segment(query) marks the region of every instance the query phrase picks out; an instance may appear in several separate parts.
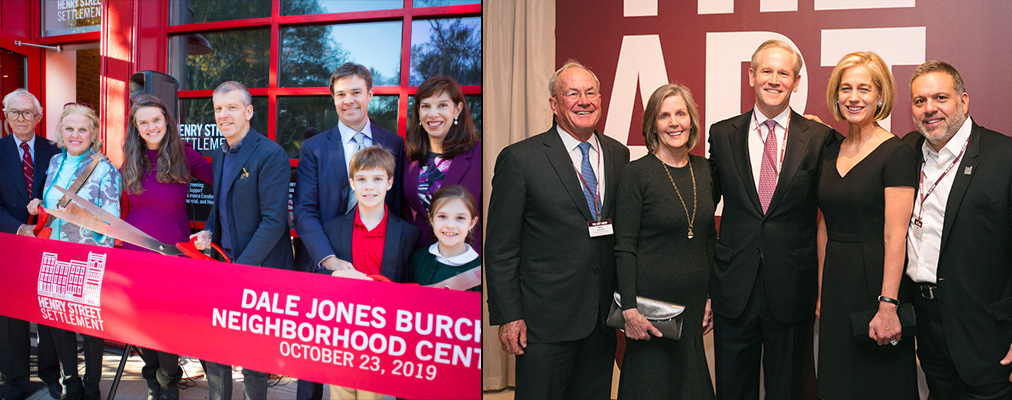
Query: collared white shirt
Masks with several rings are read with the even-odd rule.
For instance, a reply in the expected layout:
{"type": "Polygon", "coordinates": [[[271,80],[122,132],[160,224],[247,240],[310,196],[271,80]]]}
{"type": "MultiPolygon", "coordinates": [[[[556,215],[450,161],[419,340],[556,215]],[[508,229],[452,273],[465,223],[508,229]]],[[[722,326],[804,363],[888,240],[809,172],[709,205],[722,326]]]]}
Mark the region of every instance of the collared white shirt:
{"type": "MultiPolygon", "coordinates": [[[[356,145],[353,136],[358,132],[339,121],[338,128],[343,145],[345,166],[347,172],[349,169],[350,160],[354,154],[356,145]]],[[[365,137],[364,142],[364,147],[368,147],[372,145],[373,141],[372,139],[371,124],[368,117],[362,131],[365,137]]]]}
{"type": "MultiPolygon", "coordinates": [[[[765,127],[765,121],[770,118],[763,115],[756,106],[754,107],[753,116],[750,120],[749,134],[747,141],[748,146],[750,163],[757,192],[759,185],[762,159],[764,148],[765,140],[768,133],[765,127]]],[[[777,123],[774,129],[777,139],[775,145],[777,160],[777,179],[781,170],[785,151],[784,146],[786,142],[787,126],[792,108],[789,107],[772,119],[777,123]]]]}
{"type": "MultiPolygon", "coordinates": [[[[605,189],[605,177],[602,172],[604,168],[605,162],[603,154],[600,150],[600,142],[596,133],[588,141],[590,144],[589,161],[598,181],[599,190],[600,206],[603,211],[604,207],[605,189]]],[[[557,130],[561,137],[564,145],[568,152],[578,176],[581,170],[583,155],[578,146],[581,142],[575,138],[563,129],[557,126],[557,130]]],[[[582,189],[583,183],[577,182],[582,189]]]]}
{"type": "Polygon", "coordinates": [[[31,159],[34,167],[35,160],[34,151],[34,145],[36,136],[33,132],[31,139],[26,142],[21,141],[17,136],[12,134],[14,136],[15,144],[18,150],[19,160],[23,160],[24,156],[24,151],[21,147],[22,143],[28,143],[30,154],[31,159]]]}
{"type": "Polygon", "coordinates": [[[441,254],[438,243],[434,243],[428,248],[429,253],[435,255],[438,262],[451,266],[459,266],[464,265],[473,261],[479,257],[475,250],[469,245],[465,243],[466,248],[465,252],[455,256],[447,257],[441,254]]]}
{"type": "Polygon", "coordinates": [[[949,171],[923,203],[923,212],[920,198],[921,194],[928,190],[960,153],[971,132],[972,120],[968,117],[961,127],[940,151],[936,152],[926,139],[921,149],[924,160],[922,167],[923,178],[916,195],[907,237],[907,247],[908,265],[906,273],[914,282],[937,283],[937,271],[946,204],[956,175],[965,173],[958,164],[949,171]],[[920,241],[914,235],[914,222],[920,213],[922,224],[920,241]]]}

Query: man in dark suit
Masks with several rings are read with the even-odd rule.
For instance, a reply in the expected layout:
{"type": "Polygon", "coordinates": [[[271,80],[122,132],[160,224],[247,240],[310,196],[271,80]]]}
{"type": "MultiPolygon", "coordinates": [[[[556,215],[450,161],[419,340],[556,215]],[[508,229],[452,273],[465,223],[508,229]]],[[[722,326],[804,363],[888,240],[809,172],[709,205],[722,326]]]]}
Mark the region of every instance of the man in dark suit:
{"type": "MultiPolygon", "coordinates": [[[[298,252],[298,268],[309,273],[320,267],[330,270],[353,269],[349,261],[337,257],[323,230],[322,222],[346,214],[355,207],[354,194],[350,191],[348,168],[351,157],[356,151],[372,145],[379,145],[389,150],[396,160],[394,175],[394,188],[387,193],[386,202],[389,211],[399,216],[401,212],[402,183],[405,157],[403,138],[372,122],[368,117],[368,106],[373,96],[373,83],[371,73],[362,65],[347,62],[334,71],[330,79],[330,88],[339,119],[336,126],[303,142],[301,146],[293,208],[295,229],[302,245],[298,252]]],[[[318,400],[322,398],[322,384],[299,380],[297,396],[299,400],[318,400]]]]}
{"type": "Polygon", "coordinates": [[[930,61],[916,68],[911,79],[912,116],[916,130],[903,138],[918,150],[922,163],[922,177],[908,231],[906,276],[914,282],[913,301],[917,319],[917,353],[933,399],[1012,399],[1012,347],[1012,179],[1012,139],[977,125],[968,115],[969,98],[959,72],[946,62],[930,61]]]}
{"type": "Polygon", "coordinates": [[[753,110],[712,125],[709,139],[714,192],[713,199],[724,203],[711,278],[710,294],[714,313],[716,393],[718,399],[758,399],[760,359],[763,367],[766,394],[769,398],[796,399],[801,397],[803,379],[812,344],[812,331],[818,284],[816,251],[817,215],[816,193],[822,150],[833,137],[828,127],[808,121],[789,107],[790,95],[798,89],[802,58],[789,44],[775,39],[761,44],[753,55],[748,80],[755,91],[756,104],[753,110]]]}
{"type": "MultiPolygon", "coordinates": [[[[0,139],[0,222],[0,232],[33,236],[32,226],[26,224],[28,220],[27,203],[34,198],[41,198],[50,158],[61,152],[59,148],[34,132],[42,117],[42,108],[37,98],[25,89],[18,89],[3,97],[3,109],[6,120],[4,127],[10,126],[11,134],[0,139]]],[[[0,399],[20,399],[28,396],[30,353],[30,322],[0,316],[0,399]]],[[[56,355],[49,327],[38,325],[39,334],[38,355],[38,375],[47,385],[52,396],[58,398],[61,392],[60,378],[56,355]]]]}
{"type": "Polygon", "coordinates": [[[498,156],[493,177],[485,252],[490,323],[499,326],[499,337],[505,351],[516,355],[516,399],[608,399],[610,395],[615,338],[614,331],[603,326],[615,286],[613,246],[614,239],[609,222],[614,212],[617,184],[623,168],[629,161],[629,150],[620,143],[594,130],[602,111],[598,80],[588,69],[570,60],[549,79],[550,103],[557,125],[548,131],[506,147],[498,156]]]}
{"type": "MultiPolygon", "coordinates": [[[[227,81],[218,86],[212,94],[216,124],[226,141],[212,156],[214,202],[205,230],[197,233],[197,247],[204,250],[212,240],[219,243],[234,263],[291,270],[294,266],[287,216],[287,190],[290,172],[288,158],[281,146],[250,128],[249,121],[254,113],[248,88],[237,82],[227,81]]],[[[232,383],[231,366],[207,361],[206,370],[208,377],[209,395],[211,399],[230,399],[232,383]]],[[[267,373],[243,369],[246,398],[265,398],[267,390],[267,373]]]]}

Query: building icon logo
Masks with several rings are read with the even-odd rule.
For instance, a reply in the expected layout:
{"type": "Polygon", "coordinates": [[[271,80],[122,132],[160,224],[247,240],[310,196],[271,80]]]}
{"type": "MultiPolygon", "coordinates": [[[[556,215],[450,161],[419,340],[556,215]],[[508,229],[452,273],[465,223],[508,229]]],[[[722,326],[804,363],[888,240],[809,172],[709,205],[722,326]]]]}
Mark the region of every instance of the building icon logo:
{"type": "Polygon", "coordinates": [[[40,270],[38,285],[38,295],[79,303],[95,307],[101,307],[101,288],[107,255],[90,252],[87,261],[74,260],[66,261],[58,261],[57,254],[47,252],[43,254],[40,270]]]}

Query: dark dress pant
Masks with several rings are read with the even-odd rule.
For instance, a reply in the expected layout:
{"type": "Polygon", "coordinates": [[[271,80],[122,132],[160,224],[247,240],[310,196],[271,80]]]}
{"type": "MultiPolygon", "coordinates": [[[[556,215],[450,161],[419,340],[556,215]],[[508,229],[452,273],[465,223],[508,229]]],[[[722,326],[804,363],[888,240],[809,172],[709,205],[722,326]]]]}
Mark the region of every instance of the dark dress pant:
{"type": "Polygon", "coordinates": [[[969,385],[960,378],[957,372],[947,345],[943,322],[938,301],[925,299],[916,293],[912,296],[916,314],[917,330],[916,340],[918,358],[926,379],[932,399],[974,400],[995,399],[1012,399],[1012,382],[1005,381],[986,385],[969,385]]]}
{"type": "Polygon", "coordinates": [[[600,322],[588,337],[578,340],[555,343],[528,343],[523,355],[516,356],[516,381],[515,400],[553,400],[557,399],[604,400],[610,399],[616,340],[615,331],[603,328],[600,322]]]}
{"type": "Polygon", "coordinates": [[[84,341],[85,372],[83,382],[78,372],[78,365],[76,332],[51,327],[54,339],[56,351],[62,371],[64,391],[64,399],[98,398],[100,393],[99,387],[102,371],[102,357],[104,350],[104,339],[82,334],[84,341]]]}
{"type": "MultiPolygon", "coordinates": [[[[3,376],[3,380],[0,386],[0,398],[9,399],[21,399],[31,394],[26,392],[30,377],[30,352],[31,348],[30,335],[30,322],[0,315],[0,372],[3,376]]],[[[48,385],[59,382],[60,377],[57,359],[50,328],[43,325],[37,325],[39,339],[37,349],[38,354],[37,367],[39,378],[48,385]]]]}
{"type": "Polygon", "coordinates": [[[762,266],[760,266],[756,281],[742,314],[736,318],[727,318],[714,313],[714,329],[716,396],[717,400],[759,400],[760,361],[763,370],[766,399],[802,399],[806,368],[811,368],[812,363],[806,363],[812,354],[813,318],[795,322],[782,322],[773,313],[767,300],[762,266]]]}
{"type": "Polygon", "coordinates": [[[297,389],[296,400],[321,400],[323,395],[323,384],[299,379],[297,383],[297,389]]]}

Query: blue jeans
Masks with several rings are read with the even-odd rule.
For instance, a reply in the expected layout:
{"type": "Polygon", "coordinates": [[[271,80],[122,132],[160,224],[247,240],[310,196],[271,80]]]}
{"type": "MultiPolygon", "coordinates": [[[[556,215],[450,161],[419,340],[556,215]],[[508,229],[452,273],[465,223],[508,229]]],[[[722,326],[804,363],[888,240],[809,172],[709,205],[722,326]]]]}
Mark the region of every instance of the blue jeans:
{"type": "MultiPolygon", "coordinates": [[[[208,381],[210,400],[231,400],[232,390],[232,373],[230,365],[225,365],[207,361],[206,363],[205,370],[208,381]]],[[[266,399],[267,391],[267,373],[244,368],[242,372],[244,379],[244,400],[262,400],[266,399]]]]}

